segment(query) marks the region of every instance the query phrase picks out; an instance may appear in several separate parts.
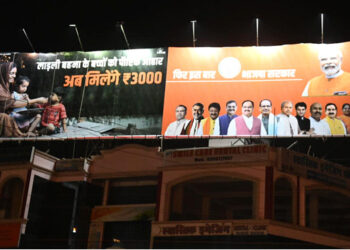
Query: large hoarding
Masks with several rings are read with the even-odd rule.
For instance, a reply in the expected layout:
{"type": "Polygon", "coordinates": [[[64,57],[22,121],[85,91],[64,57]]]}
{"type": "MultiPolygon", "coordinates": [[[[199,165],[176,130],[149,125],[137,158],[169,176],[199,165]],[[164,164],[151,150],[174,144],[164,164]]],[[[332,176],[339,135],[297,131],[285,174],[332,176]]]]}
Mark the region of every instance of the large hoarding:
{"type": "Polygon", "coordinates": [[[170,48],[123,50],[87,52],[35,53],[12,53],[0,55],[1,78],[0,101],[0,137],[22,137],[21,132],[16,132],[17,126],[24,132],[32,131],[30,135],[40,139],[69,138],[115,138],[115,136],[153,136],[157,135],[174,136],[275,136],[280,137],[303,136],[347,136],[350,132],[350,105],[346,105],[350,100],[350,42],[337,44],[304,44],[262,47],[190,48],[170,48]],[[16,64],[16,72],[11,72],[10,61],[16,64]],[[56,93],[58,97],[50,97],[52,93],[56,93]],[[13,110],[18,114],[10,114],[13,110]]]}
{"type": "MultiPolygon", "coordinates": [[[[41,120],[36,128],[31,130],[40,138],[91,138],[103,136],[138,135],[161,135],[161,128],[165,81],[167,54],[167,48],[153,49],[118,50],[110,51],[83,52],[41,53],[17,53],[2,55],[2,66],[10,64],[5,62],[14,62],[16,66],[16,80],[2,80],[2,92],[10,91],[12,100],[17,99],[16,103],[28,103],[32,104],[17,110],[13,101],[1,106],[1,113],[7,113],[16,120],[17,124],[25,132],[29,130],[34,118],[40,115],[41,120]],[[49,123],[54,124],[53,131],[49,128],[49,123]],[[58,97],[53,97],[51,93],[56,93],[58,97]],[[29,80],[29,84],[23,83],[29,80]]],[[[10,74],[11,68],[3,67],[4,74],[10,74]]],[[[2,120],[3,127],[14,125],[2,120]]],[[[2,131],[2,136],[11,136],[10,132],[2,131]]],[[[15,132],[12,136],[18,136],[15,132]]]]}
{"type": "Polygon", "coordinates": [[[342,106],[350,101],[350,42],[339,44],[304,44],[264,47],[192,48],[169,48],[163,118],[162,133],[169,136],[187,135],[254,136],[266,135],[271,136],[343,136],[350,131],[350,106],[342,106]],[[304,116],[302,106],[298,106],[301,117],[296,119],[297,112],[295,106],[299,102],[304,102],[307,106],[304,116]],[[342,115],[343,121],[336,119],[342,115]],[[304,121],[311,116],[309,123],[304,121]],[[342,114],[347,111],[347,116],[342,114]]]}

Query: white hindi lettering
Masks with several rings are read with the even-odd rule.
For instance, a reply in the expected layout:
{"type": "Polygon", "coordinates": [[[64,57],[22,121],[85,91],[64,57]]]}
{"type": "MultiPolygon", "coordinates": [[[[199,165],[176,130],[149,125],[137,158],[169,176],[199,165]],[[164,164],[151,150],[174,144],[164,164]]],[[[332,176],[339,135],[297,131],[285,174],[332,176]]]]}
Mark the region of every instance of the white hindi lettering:
{"type": "Polygon", "coordinates": [[[268,78],[294,78],[295,76],[295,69],[284,69],[280,70],[268,70],[268,78]]]}
{"type": "Polygon", "coordinates": [[[122,66],[136,66],[140,65],[141,62],[139,58],[128,58],[124,56],[119,59],[119,65],[122,66]]]}
{"type": "Polygon", "coordinates": [[[215,77],[216,71],[203,71],[202,74],[203,78],[206,79],[215,79],[215,77]]]}
{"type": "Polygon", "coordinates": [[[62,64],[62,68],[65,69],[77,69],[81,68],[81,61],[63,61],[62,64]]]}
{"type": "Polygon", "coordinates": [[[190,80],[207,79],[215,79],[216,71],[183,71],[180,69],[175,69],[173,72],[173,79],[186,79],[190,80]]]}
{"type": "Polygon", "coordinates": [[[104,57],[103,59],[93,60],[91,60],[91,67],[95,68],[96,67],[106,67],[107,62],[108,58],[104,57]]]}
{"type": "Polygon", "coordinates": [[[108,59],[108,65],[109,67],[113,67],[117,66],[118,60],[118,58],[114,57],[112,59],[108,59]]]}
{"type": "Polygon", "coordinates": [[[153,58],[148,58],[142,59],[142,65],[153,65],[151,66],[159,65],[163,65],[163,58],[161,57],[157,57],[153,58]]]}
{"type": "Polygon", "coordinates": [[[294,69],[274,69],[272,70],[243,70],[242,73],[242,78],[247,79],[263,79],[268,78],[273,79],[286,78],[295,78],[296,76],[296,70],[294,69]]]}
{"type": "Polygon", "coordinates": [[[83,68],[88,68],[90,64],[90,60],[89,60],[85,58],[84,59],[82,63],[83,68]]]}
{"type": "Polygon", "coordinates": [[[190,75],[189,78],[190,80],[195,79],[201,79],[202,71],[189,71],[190,75]]]}
{"type": "MultiPolygon", "coordinates": [[[[36,66],[37,70],[44,70],[48,71],[62,68],[63,69],[70,69],[89,68],[89,67],[93,68],[104,67],[109,66],[107,67],[125,66],[129,66],[129,67],[142,65],[149,66],[154,66],[163,65],[164,61],[163,57],[146,58],[142,59],[134,57],[129,58],[124,56],[123,55],[120,59],[115,56],[113,58],[103,57],[102,59],[98,59],[90,60],[86,58],[82,60],[70,61],[61,61],[58,58],[56,61],[46,62],[36,62],[36,66]]],[[[189,71],[181,71],[179,68],[181,75],[179,79],[187,79],[188,77],[189,71]]],[[[193,71],[191,74],[192,79],[198,79],[199,74],[201,74],[200,71],[193,71]]],[[[212,73],[206,73],[207,78],[212,78],[212,73]]],[[[179,71],[175,70],[178,76],[179,71]]]]}
{"type": "Polygon", "coordinates": [[[186,79],[188,78],[187,74],[189,73],[186,71],[181,71],[181,69],[175,69],[173,72],[173,78],[176,79],[186,79]]]}
{"type": "Polygon", "coordinates": [[[242,78],[253,79],[265,78],[266,76],[266,71],[264,70],[246,70],[242,71],[242,78]]]}
{"type": "Polygon", "coordinates": [[[56,61],[50,62],[37,62],[37,69],[40,70],[45,70],[50,71],[51,69],[53,70],[60,69],[60,66],[61,62],[58,58],[56,61]]]}

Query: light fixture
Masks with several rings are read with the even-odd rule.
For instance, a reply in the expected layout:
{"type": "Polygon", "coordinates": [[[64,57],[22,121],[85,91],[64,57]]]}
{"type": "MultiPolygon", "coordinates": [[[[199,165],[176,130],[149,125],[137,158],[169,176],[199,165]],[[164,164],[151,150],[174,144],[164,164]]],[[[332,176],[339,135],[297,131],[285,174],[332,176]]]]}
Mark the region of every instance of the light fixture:
{"type": "Polygon", "coordinates": [[[24,28],[22,30],[28,42],[34,53],[35,53],[35,49],[34,49],[33,45],[30,40],[27,33],[24,28]]]}
{"type": "Polygon", "coordinates": [[[197,40],[195,36],[195,25],[197,22],[197,20],[191,20],[190,22],[192,23],[192,27],[193,41],[193,47],[197,46],[196,45],[196,42],[197,40]]]}
{"type": "Polygon", "coordinates": [[[126,33],[125,33],[123,25],[125,23],[122,21],[118,21],[120,22],[117,22],[116,26],[119,26],[121,30],[125,41],[128,49],[130,49],[130,45],[126,36],[126,33]]]}
{"type": "Polygon", "coordinates": [[[81,50],[84,51],[84,50],[80,37],[77,26],[76,24],[69,24],[69,28],[70,27],[74,28],[79,42],[81,50]]]}

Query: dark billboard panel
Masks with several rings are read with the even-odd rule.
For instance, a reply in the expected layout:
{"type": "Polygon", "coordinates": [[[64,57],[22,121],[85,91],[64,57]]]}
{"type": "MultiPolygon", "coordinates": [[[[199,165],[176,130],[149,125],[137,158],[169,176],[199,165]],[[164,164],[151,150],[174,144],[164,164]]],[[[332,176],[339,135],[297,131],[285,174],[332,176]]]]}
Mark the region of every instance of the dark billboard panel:
{"type": "Polygon", "coordinates": [[[350,56],[350,42],[337,44],[303,44],[276,46],[208,48],[169,48],[163,118],[162,134],[169,136],[261,136],[283,137],[306,136],[347,136],[350,132],[350,56]]]}
{"type": "Polygon", "coordinates": [[[161,131],[167,57],[167,49],[163,48],[153,49],[119,50],[107,51],[83,52],[39,53],[23,53],[5,54],[1,56],[2,77],[0,98],[1,122],[3,128],[0,132],[1,137],[17,137],[28,135],[38,138],[73,138],[130,135],[159,135],[161,131]],[[15,71],[15,77],[9,77],[11,70],[15,71]],[[17,127],[13,124],[12,120],[15,120],[17,127]]]}

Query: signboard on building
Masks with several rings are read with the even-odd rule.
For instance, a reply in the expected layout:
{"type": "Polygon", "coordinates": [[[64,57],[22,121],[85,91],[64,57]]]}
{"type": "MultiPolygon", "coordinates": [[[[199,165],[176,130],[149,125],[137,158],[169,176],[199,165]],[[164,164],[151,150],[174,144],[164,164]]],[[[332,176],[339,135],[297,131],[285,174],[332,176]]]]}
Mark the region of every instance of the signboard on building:
{"type": "Polygon", "coordinates": [[[162,223],[152,223],[152,237],[163,237],[186,236],[206,236],[229,235],[245,236],[250,235],[267,235],[267,224],[259,223],[242,223],[223,221],[213,221],[209,222],[184,222],[162,223]]]}
{"type": "Polygon", "coordinates": [[[164,166],[168,166],[184,164],[197,164],[220,163],[228,163],[233,162],[240,163],[256,161],[267,161],[269,158],[269,147],[266,145],[251,145],[247,146],[232,147],[210,148],[198,148],[186,149],[166,150],[164,153],[164,166]]]}
{"type": "Polygon", "coordinates": [[[336,248],[344,248],[344,246],[349,246],[349,239],[346,237],[317,230],[311,230],[307,228],[275,221],[271,220],[248,220],[243,221],[200,221],[196,222],[192,221],[183,221],[179,222],[175,221],[171,222],[152,222],[151,240],[157,240],[157,238],[172,237],[177,240],[181,237],[185,237],[189,236],[196,237],[198,241],[203,240],[203,236],[227,236],[232,235],[233,237],[250,236],[255,241],[261,237],[254,238],[253,236],[259,236],[268,235],[281,237],[283,239],[296,240],[300,242],[308,242],[316,244],[319,246],[326,246],[336,248]]]}
{"type": "Polygon", "coordinates": [[[287,150],[283,148],[279,148],[280,160],[278,164],[278,169],[282,171],[304,177],[305,178],[316,180],[329,184],[341,187],[350,189],[350,169],[344,166],[328,161],[313,157],[300,153],[287,150]]]}

